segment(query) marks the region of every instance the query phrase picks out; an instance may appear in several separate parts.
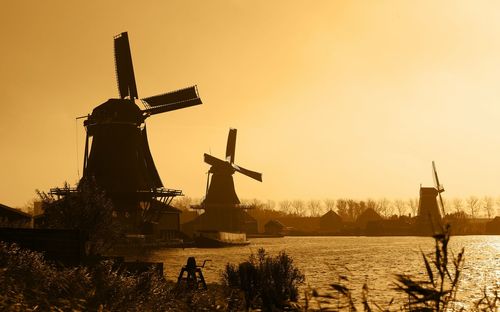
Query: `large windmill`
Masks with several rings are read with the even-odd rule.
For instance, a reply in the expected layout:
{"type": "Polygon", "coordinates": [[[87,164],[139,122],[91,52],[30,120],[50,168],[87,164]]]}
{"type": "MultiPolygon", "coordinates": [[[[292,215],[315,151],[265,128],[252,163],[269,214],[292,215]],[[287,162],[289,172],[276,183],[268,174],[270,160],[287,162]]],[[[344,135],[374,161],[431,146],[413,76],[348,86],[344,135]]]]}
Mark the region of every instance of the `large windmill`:
{"type": "Polygon", "coordinates": [[[204,161],[212,167],[208,170],[207,183],[207,189],[205,198],[200,206],[194,206],[195,209],[203,209],[205,212],[184,228],[186,232],[192,232],[195,230],[214,230],[225,231],[248,232],[257,232],[257,221],[244,211],[250,207],[240,205],[240,201],[236,193],[233,179],[233,175],[237,172],[256,180],[262,182],[262,174],[242,167],[235,164],[235,153],[237,129],[230,129],[227,142],[225,160],[217,158],[208,154],[204,154],[204,161]]]}
{"type": "Polygon", "coordinates": [[[432,235],[442,232],[442,219],[445,215],[444,204],[441,194],[444,190],[443,186],[439,182],[439,180],[434,160],[432,163],[432,173],[434,181],[434,187],[420,187],[420,194],[418,216],[418,229],[419,234],[432,235]],[[440,212],[440,208],[441,206],[441,214],[440,212]]]}
{"type": "Polygon", "coordinates": [[[94,108],[92,112],[83,123],[86,129],[86,138],[82,179],[93,178],[98,185],[104,189],[114,202],[117,212],[137,225],[141,222],[140,215],[154,201],[168,202],[174,197],[183,193],[179,190],[165,189],[155,166],[148,144],[145,120],[150,116],[195,105],[202,104],[195,86],[154,96],[139,99],[136,85],[129,43],[128,36],[125,31],[114,38],[114,45],[116,72],[119,94],[119,98],[113,98],[94,108]],[[142,108],[137,105],[138,101],[142,103],[142,108]]]}

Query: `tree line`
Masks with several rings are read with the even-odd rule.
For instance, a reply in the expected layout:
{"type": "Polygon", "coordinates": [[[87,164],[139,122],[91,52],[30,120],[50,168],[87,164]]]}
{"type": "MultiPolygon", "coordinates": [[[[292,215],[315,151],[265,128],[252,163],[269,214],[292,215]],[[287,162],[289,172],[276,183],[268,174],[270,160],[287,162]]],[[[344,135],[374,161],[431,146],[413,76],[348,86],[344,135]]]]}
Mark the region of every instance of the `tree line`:
{"type": "MultiPolygon", "coordinates": [[[[270,200],[248,199],[242,200],[242,204],[257,210],[273,212],[281,216],[305,216],[318,217],[331,210],[334,211],[345,220],[354,220],[367,209],[371,208],[382,216],[388,218],[396,216],[406,216],[413,217],[418,214],[419,204],[419,199],[417,197],[406,199],[390,199],[386,198],[374,199],[358,200],[347,198],[315,200],[317,199],[307,200],[297,199],[276,201],[270,200]]],[[[493,218],[500,215],[500,197],[485,196],[481,197],[475,196],[471,196],[463,198],[458,197],[450,199],[443,198],[444,207],[446,215],[454,217],[469,218],[493,218]]],[[[189,210],[191,205],[198,204],[203,200],[184,196],[175,199],[171,205],[182,210],[189,210]]]]}

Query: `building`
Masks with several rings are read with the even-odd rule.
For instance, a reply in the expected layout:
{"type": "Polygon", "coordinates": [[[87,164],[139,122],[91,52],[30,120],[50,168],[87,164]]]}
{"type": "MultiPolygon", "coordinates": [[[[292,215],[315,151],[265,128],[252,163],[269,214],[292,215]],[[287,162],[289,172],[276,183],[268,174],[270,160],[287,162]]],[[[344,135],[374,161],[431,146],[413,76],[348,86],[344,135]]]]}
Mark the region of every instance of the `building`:
{"type": "Polygon", "coordinates": [[[149,207],[147,216],[145,219],[145,224],[146,228],[144,230],[144,234],[152,234],[159,238],[164,239],[172,239],[180,237],[180,232],[181,228],[180,223],[180,215],[182,211],[172,206],[166,204],[162,202],[154,200],[149,207]]]}
{"type": "Polygon", "coordinates": [[[0,204],[0,226],[5,227],[23,228],[27,228],[31,227],[32,216],[29,214],[17,209],[12,208],[2,204],[0,204]]]}
{"type": "Polygon", "coordinates": [[[219,209],[212,207],[209,211],[202,214],[190,221],[182,224],[182,232],[192,237],[194,233],[201,230],[206,231],[242,232],[248,234],[256,234],[258,231],[258,225],[256,220],[244,210],[240,208],[232,208],[222,207],[219,209]]]}
{"type": "Polygon", "coordinates": [[[500,235],[500,217],[498,216],[486,224],[486,234],[495,235],[500,235]]]}
{"type": "Polygon", "coordinates": [[[357,226],[362,229],[366,229],[368,223],[373,222],[377,222],[383,220],[383,219],[374,209],[370,208],[367,208],[363,213],[358,216],[355,222],[356,226],[357,226]]]}
{"type": "Polygon", "coordinates": [[[336,233],[341,231],[343,227],[343,223],[342,219],[337,213],[332,210],[330,210],[322,216],[320,218],[320,228],[321,232],[326,233],[336,233]]]}
{"type": "Polygon", "coordinates": [[[284,234],[285,226],[284,224],[277,220],[274,219],[269,221],[264,225],[265,233],[265,234],[270,235],[282,235],[284,234]]]}

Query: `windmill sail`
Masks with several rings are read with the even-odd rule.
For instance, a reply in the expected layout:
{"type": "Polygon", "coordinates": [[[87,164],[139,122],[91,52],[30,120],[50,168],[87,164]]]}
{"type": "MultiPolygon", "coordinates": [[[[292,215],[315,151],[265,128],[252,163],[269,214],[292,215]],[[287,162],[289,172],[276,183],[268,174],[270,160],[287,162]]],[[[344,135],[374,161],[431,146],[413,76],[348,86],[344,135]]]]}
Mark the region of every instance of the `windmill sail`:
{"type": "Polygon", "coordinates": [[[114,37],[115,62],[118,87],[121,99],[128,97],[131,99],[138,98],[138,94],[135,79],[128,37],[128,33],[124,32],[114,37]]]}
{"type": "Polygon", "coordinates": [[[202,104],[202,102],[200,98],[194,98],[196,99],[191,99],[174,103],[172,103],[164,105],[156,106],[143,110],[144,114],[147,115],[152,115],[161,113],[171,111],[188,107],[197,105],[202,104]]]}
{"type": "Polygon", "coordinates": [[[432,162],[433,175],[434,183],[436,188],[439,192],[443,192],[444,190],[443,186],[439,183],[439,179],[438,177],[436,168],[435,163],[433,160],[432,162]]]}
{"type": "Polygon", "coordinates": [[[166,93],[158,95],[145,98],[142,99],[148,106],[153,107],[183,102],[191,100],[199,99],[198,91],[196,86],[192,86],[186,88],[166,93]]]}
{"type": "Polygon", "coordinates": [[[235,170],[245,175],[258,181],[262,182],[262,174],[257,172],[246,169],[240,166],[234,164],[232,165],[235,170]]]}
{"type": "Polygon", "coordinates": [[[443,186],[439,183],[439,180],[435,164],[434,160],[433,162],[432,160],[433,177],[435,185],[436,191],[437,189],[439,199],[439,203],[441,208],[442,217],[446,216],[445,215],[444,203],[442,197],[441,193],[445,191],[444,190],[443,186]]]}
{"type": "Polygon", "coordinates": [[[221,166],[219,167],[227,166],[227,164],[226,162],[215,157],[205,153],[204,156],[204,161],[208,164],[212,166],[221,166]]]}
{"type": "Polygon", "coordinates": [[[228,139],[226,149],[226,160],[230,162],[230,163],[234,163],[235,157],[236,137],[237,133],[237,129],[230,129],[228,136],[228,139]]]}

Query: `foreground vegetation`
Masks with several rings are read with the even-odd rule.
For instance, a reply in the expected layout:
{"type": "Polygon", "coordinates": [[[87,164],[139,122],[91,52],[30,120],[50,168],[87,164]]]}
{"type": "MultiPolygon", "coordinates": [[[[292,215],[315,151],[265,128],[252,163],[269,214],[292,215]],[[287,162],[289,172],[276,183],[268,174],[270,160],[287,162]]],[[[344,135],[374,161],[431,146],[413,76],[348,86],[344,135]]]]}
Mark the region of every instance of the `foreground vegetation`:
{"type": "MultiPolygon", "coordinates": [[[[449,232],[435,236],[435,251],[430,255],[422,254],[424,267],[427,277],[424,281],[407,275],[396,275],[394,287],[408,298],[400,302],[390,301],[385,307],[371,301],[368,284],[363,286],[361,298],[355,298],[348,284],[348,277],[342,276],[330,285],[330,293],[320,294],[313,288],[306,290],[303,297],[299,298],[298,286],[304,282],[304,276],[294,264],[293,259],[283,252],[276,256],[269,255],[262,249],[240,264],[227,264],[222,275],[222,285],[209,285],[207,291],[190,290],[167,281],[155,269],[139,274],[131,274],[122,270],[110,261],[104,261],[92,267],[61,268],[45,261],[41,254],[0,242],[0,311],[231,311],[243,311],[247,310],[278,311],[286,310],[301,311],[464,311],[457,299],[464,259],[464,249],[455,256],[448,250],[449,232]]],[[[485,292],[482,298],[470,306],[468,310],[497,312],[500,308],[499,286],[485,292]]]]}
{"type": "MultiPolygon", "coordinates": [[[[210,285],[210,292],[200,292],[177,288],[175,284],[167,281],[157,271],[153,270],[139,274],[132,274],[120,270],[110,261],[104,261],[91,268],[82,267],[70,268],[61,268],[46,262],[41,254],[20,248],[16,246],[0,242],[0,311],[209,311],[218,310],[225,311],[229,310],[225,289],[219,285],[210,285]]],[[[239,310],[239,293],[228,293],[233,298],[232,303],[239,310]]]]}

